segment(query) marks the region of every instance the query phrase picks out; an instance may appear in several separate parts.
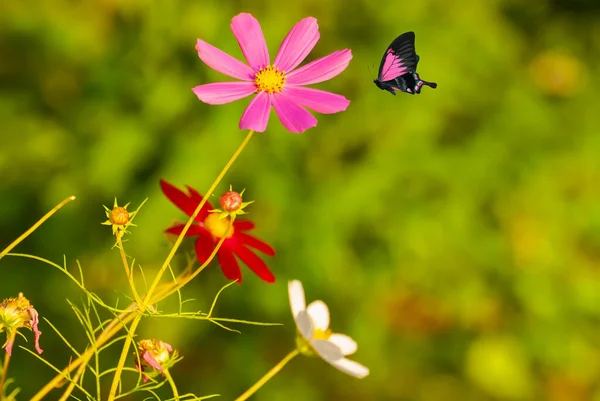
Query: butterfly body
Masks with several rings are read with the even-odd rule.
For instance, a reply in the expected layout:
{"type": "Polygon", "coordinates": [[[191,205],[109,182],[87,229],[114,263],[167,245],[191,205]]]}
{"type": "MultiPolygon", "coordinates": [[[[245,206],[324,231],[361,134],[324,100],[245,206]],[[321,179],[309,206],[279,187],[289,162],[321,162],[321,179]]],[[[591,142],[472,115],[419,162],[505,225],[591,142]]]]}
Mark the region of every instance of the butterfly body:
{"type": "Polygon", "coordinates": [[[383,56],[380,66],[378,78],[373,81],[380,89],[389,91],[394,96],[396,91],[399,91],[411,94],[419,94],[424,85],[436,88],[436,83],[422,80],[416,71],[417,65],[419,61],[419,57],[416,53],[414,44],[415,38],[414,32],[407,32],[397,37],[390,45],[383,56]]]}

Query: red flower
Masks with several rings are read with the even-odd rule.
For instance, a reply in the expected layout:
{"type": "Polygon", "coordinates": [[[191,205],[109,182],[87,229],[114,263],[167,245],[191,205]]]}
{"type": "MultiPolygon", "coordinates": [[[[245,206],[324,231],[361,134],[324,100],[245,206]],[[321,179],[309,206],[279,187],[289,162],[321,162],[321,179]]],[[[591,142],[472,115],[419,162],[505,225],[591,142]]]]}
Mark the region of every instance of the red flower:
{"type": "MultiPolygon", "coordinates": [[[[228,279],[241,281],[241,272],[236,256],[243,262],[263,280],[270,283],[274,282],[275,278],[267,266],[249,247],[271,256],[275,255],[275,250],[269,245],[244,232],[253,229],[255,225],[250,221],[236,219],[230,232],[217,253],[219,263],[224,274],[228,279]]],[[[203,264],[209,257],[218,242],[225,233],[229,224],[229,218],[219,219],[219,213],[208,213],[214,207],[207,201],[188,230],[185,236],[199,236],[194,245],[198,261],[203,264]]],[[[163,180],[160,180],[161,188],[168,199],[190,217],[204,197],[195,190],[187,185],[189,195],[163,180]]],[[[177,235],[181,233],[185,224],[177,223],[165,231],[177,235]]]]}

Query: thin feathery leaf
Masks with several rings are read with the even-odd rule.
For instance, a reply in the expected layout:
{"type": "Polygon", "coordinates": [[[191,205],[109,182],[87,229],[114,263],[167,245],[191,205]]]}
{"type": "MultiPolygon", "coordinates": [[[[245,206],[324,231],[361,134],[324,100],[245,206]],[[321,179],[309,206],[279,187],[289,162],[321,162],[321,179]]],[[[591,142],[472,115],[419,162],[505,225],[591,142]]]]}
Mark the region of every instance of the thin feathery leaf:
{"type": "Polygon", "coordinates": [[[251,321],[237,319],[227,318],[211,317],[212,320],[217,321],[236,323],[260,326],[282,326],[285,324],[281,323],[270,323],[251,321]]]}
{"type": "Polygon", "coordinates": [[[71,383],[72,383],[88,397],[92,397],[84,388],[77,383],[72,380],[70,376],[66,376],[62,374],[62,370],[56,367],[33,351],[32,351],[25,347],[21,346],[18,347],[26,351],[41,361],[53,370],[59,375],[60,375],[66,380],[71,383]]]}
{"type": "Polygon", "coordinates": [[[228,327],[211,319],[212,318],[208,318],[208,321],[215,324],[220,327],[228,331],[234,332],[240,334],[241,334],[241,331],[234,329],[228,327]]]}
{"type": "Polygon", "coordinates": [[[71,351],[78,357],[80,356],[79,352],[76,349],[50,321],[47,318],[43,317],[44,321],[48,324],[71,351]]]}
{"type": "Polygon", "coordinates": [[[105,350],[116,343],[123,340],[127,337],[127,335],[123,335],[113,339],[109,342],[100,347],[99,350],[101,352],[105,350]]]}
{"type": "Polygon", "coordinates": [[[220,289],[216,295],[214,299],[211,307],[208,313],[208,316],[211,316],[217,301],[221,293],[227,288],[236,283],[237,283],[237,280],[235,280],[227,284],[220,289]]]}

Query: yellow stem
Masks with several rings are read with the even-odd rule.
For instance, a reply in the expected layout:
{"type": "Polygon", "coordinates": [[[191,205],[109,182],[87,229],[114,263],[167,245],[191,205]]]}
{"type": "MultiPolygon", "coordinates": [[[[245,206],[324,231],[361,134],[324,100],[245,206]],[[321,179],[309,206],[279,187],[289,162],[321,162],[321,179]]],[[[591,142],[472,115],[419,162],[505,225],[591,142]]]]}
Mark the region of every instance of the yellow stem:
{"type": "Polygon", "coordinates": [[[205,267],[209,265],[214,258],[224,241],[227,237],[233,225],[235,219],[234,215],[230,220],[228,227],[224,235],[219,241],[209,257],[205,262],[190,275],[181,277],[177,281],[177,285],[172,289],[168,291],[164,297],[165,298],[172,294],[176,292],[188,283],[200,273],[205,267]]]}
{"type": "MultiPolygon", "coordinates": [[[[84,351],[78,358],[73,361],[56,376],[50,381],[39,391],[34,395],[30,401],[39,401],[55,388],[66,378],[68,378],[71,372],[81,365],[86,365],[90,358],[95,354],[96,349],[91,347],[84,351]]],[[[114,335],[120,331],[122,327],[128,323],[136,316],[132,313],[135,309],[136,305],[134,304],[129,307],[132,311],[124,312],[110,322],[102,333],[98,337],[96,341],[96,348],[100,347],[111,339],[114,335]]]]}
{"type": "Polygon", "coordinates": [[[175,401],[179,401],[179,394],[177,388],[173,379],[168,369],[164,369],[163,372],[164,373],[166,378],[170,385],[173,393],[174,399],[175,401]]]}
{"type": "MultiPolygon", "coordinates": [[[[7,376],[8,369],[11,356],[8,352],[5,352],[5,358],[3,364],[3,368],[2,375],[0,378],[0,400],[3,396],[3,392],[4,386],[7,376]]],[[[8,342],[14,344],[15,337],[17,333],[13,331],[10,335],[8,342]]]]}
{"type": "MultiPolygon", "coordinates": [[[[245,138],[213,183],[192,215],[187,222],[166,259],[159,270],[146,295],[145,299],[150,299],[153,294],[176,252],[189,228],[218,185],[252,137],[254,131],[250,130],[245,138]]],[[[108,401],[114,401],[120,379],[131,341],[135,333],[136,328],[140,321],[143,313],[145,311],[146,305],[143,303],[139,309],[139,313],[131,325],[116,369],[108,399],[108,401]]],[[[206,264],[210,263],[210,260],[207,260],[206,264]]]]}
{"type": "MultiPolygon", "coordinates": [[[[41,389],[34,396],[30,401],[39,401],[55,388],[58,387],[63,380],[69,377],[70,373],[75,370],[78,366],[87,364],[89,360],[96,352],[94,348],[88,348],[78,358],[73,361],[41,389]]],[[[128,311],[122,313],[111,321],[96,339],[96,348],[99,348],[106,343],[133,319],[135,318],[137,310],[137,304],[132,304],[127,307],[128,311]]],[[[151,300],[148,304],[152,304],[164,298],[164,295],[175,283],[165,283],[157,293],[156,298],[151,300]]]]}
{"type": "Polygon", "coordinates": [[[0,253],[0,259],[4,257],[8,253],[16,246],[26,238],[40,226],[55,213],[66,204],[71,201],[76,199],[75,196],[70,196],[61,202],[52,209],[32,226],[24,233],[14,241],[6,248],[0,253]]]}
{"type": "Polygon", "coordinates": [[[278,373],[288,362],[298,355],[299,355],[299,351],[296,349],[291,352],[285,357],[266,374],[256,383],[239,397],[235,401],[242,401],[246,400],[262,387],[265,383],[278,373]]]}
{"type": "Polygon", "coordinates": [[[74,377],[72,377],[72,380],[67,388],[64,393],[59,400],[60,401],[65,401],[69,399],[70,395],[74,388],[81,375],[85,370],[86,365],[81,364],[79,368],[74,377]]]}
{"type": "Polygon", "coordinates": [[[117,242],[119,249],[123,265],[125,269],[126,275],[133,294],[134,298],[139,309],[142,309],[143,302],[140,298],[135,286],[133,279],[133,273],[132,275],[133,265],[131,270],[128,265],[127,257],[124,250],[122,239],[122,235],[118,230],[116,234],[117,242]]]}
{"type": "Polygon", "coordinates": [[[125,341],[117,367],[115,373],[109,394],[108,400],[113,401],[116,395],[117,390],[119,386],[121,376],[129,350],[129,348],[132,342],[135,331],[142,318],[142,313],[138,313],[131,325],[129,329],[128,335],[126,336],[125,341]]]}
{"type": "Polygon", "coordinates": [[[193,222],[216,188],[251,138],[254,132],[253,130],[250,130],[240,146],[238,148],[215,180],[190,218],[180,234],[169,254],[159,271],[156,277],[150,287],[147,293],[147,297],[151,297],[155,289],[175,254],[189,228],[193,222]]]}

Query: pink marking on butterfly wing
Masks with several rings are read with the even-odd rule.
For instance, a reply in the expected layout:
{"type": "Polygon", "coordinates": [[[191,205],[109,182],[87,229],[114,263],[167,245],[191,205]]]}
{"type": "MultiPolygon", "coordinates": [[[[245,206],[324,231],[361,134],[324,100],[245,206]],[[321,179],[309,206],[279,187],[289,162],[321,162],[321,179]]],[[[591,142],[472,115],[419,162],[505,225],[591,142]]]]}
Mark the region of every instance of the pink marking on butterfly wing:
{"type": "Polygon", "coordinates": [[[383,82],[391,80],[404,74],[408,72],[406,67],[403,62],[402,58],[399,57],[393,54],[392,49],[388,49],[384,62],[381,75],[379,78],[379,81],[383,82]]]}

